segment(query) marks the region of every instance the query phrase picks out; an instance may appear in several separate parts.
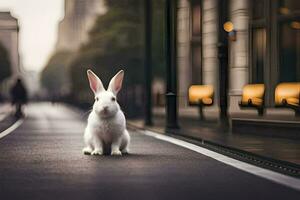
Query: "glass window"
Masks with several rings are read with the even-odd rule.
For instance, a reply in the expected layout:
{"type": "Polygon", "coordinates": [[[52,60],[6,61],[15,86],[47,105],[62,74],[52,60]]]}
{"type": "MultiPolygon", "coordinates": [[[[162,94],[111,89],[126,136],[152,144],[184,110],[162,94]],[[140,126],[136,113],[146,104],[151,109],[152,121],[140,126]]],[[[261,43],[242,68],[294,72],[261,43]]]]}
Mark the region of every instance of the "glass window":
{"type": "Polygon", "coordinates": [[[252,42],[252,47],[251,51],[252,59],[252,82],[255,83],[264,83],[264,74],[266,67],[266,48],[267,44],[266,35],[266,9],[267,1],[265,0],[253,0],[252,3],[252,42]]]}
{"type": "Polygon", "coordinates": [[[289,82],[300,81],[300,19],[296,20],[288,20],[280,23],[279,30],[280,37],[279,40],[279,48],[280,46],[279,53],[280,57],[279,76],[280,82],[289,82]]]}
{"type": "Polygon", "coordinates": [[[263,83],[264,81],[264,71],[266,63],[266,32],[265,28],[254,28],[252,32],[253,37],[252,38],[252,72],[253,80],[251,80],[255,83],[263,83]]]}
{"type": "Polygon", "coordinates": [[[299,13],[300,11],[300,1],[298,0],[280,0],[279,2],[279,6],[278,10],[279,14],[284,15],[291,15],[289,14],[299,13]]]}
{"type": "Polygon", "coordinates": [[[251,48],[250,52],[251,58],[251,74],[253,83],[265,83],[267,88],[272,91],[266,95],[267,102],[272,103],[274,87],[281,82],[300,82],[300,0],[251,0],[252,17],[250,22],[251,30],[251,48]],[[268,81],[265,77],[269,77],[268,81]]]}
{"type": "Polygon", "coordinates": [[[192,8],[192,31],[193,35],[200,35],[201,33],[201,9],[200,5],[194,5],[192,8]]]}
{"type": "Polygon", "coordinates": [[[253,0],[252,3],[252,18],[253,20],[262,19],[265,17],[265,1],[263,0],[253,0]]]}
{"type": "Polygon", "coordinates": [[[192,47],[192,83],[195,84],[201,84],[201,53],[201,49],[200,45],[196,45],[192,47]]]}
{"type": "Polygon", "coordinates": [[[201,61],[202,57],[201,46],[201,18],[201,1],[199,0],[193,0],[191,4],[191,54],[191,58],[192,84],[201,84],[201,76],[202,70],[201,61]]]}

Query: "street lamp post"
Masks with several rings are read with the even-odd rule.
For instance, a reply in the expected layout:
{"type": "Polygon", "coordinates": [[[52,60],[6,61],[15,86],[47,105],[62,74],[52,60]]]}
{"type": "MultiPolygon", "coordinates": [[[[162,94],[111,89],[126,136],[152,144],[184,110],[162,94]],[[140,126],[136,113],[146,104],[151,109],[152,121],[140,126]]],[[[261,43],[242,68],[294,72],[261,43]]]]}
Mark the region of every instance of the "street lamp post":
{"type": "Polygon", "coordinates": [[[144,121],[145,125],[149,126],[153,125],[152,118],[152,54],[151,49],[152,37],[152,19],[151,21],[152,13],[152,9],[151,0],[145,0],[144,4],[145,22],[145,53],[144,57],[145,73],[145,117],[144,121]]]}
{"type": "Polygon", "coordinates": [[[227,0],[219,0],[218,4],[219,12],[219,23],[218,28],[219,32],[218,39],[218,48],[219,70],[219,96],[220,116],[221,122],[227,122],[228,118],[227,114],[228,106],[228,99],[227,95],[228,91],[228,38],[227,33],[223,28],[224,24],[227,20],[228,4],[227,0]]]}
{"type": "Polygon", "coordinates": [[[166,50],[167,79],[166,86],[166,131],[168,132],[173,129],[179,129],[178,123],[177,92],[177,63],[176,58],[177,54],[176,50],[177,46],[176,47],[177,40],[176,42],[177,22],[177,0],[166,0],[165,11],[166,15],[165,20],[166,18],[166,36],[165,34],[166,50]]]}

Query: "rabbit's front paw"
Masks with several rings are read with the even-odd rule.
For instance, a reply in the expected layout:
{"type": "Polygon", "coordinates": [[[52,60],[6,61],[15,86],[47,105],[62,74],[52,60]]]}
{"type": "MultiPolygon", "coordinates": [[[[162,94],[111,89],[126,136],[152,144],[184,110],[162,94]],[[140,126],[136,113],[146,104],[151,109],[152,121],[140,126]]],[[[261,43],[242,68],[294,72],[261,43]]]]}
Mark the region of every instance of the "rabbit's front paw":
{"type": "Polygon", "coordinates": [[[128,155],[129,154],[129,150],[126,148],[121,151],[122,153],[123,154],[128,155]]]}
{"type": "Polygon", "coordinates": [[[89,155],[92,153],[92,149],[88,147],[84,147],[86,148],[83,148],[82,152],[84,153],[82,154],[89,155]]]}
{"type": "Polygon", "coordinates": [[[94,149],[96,150],[92,151],[91,155],[103,155],[103,151],[99,149],[94,149]]]}
{"type": "Polygon", "coordinates": [[[113,150],[111,153],[111,155],[122,155],[122,152],[119,150],[113,150]]]}

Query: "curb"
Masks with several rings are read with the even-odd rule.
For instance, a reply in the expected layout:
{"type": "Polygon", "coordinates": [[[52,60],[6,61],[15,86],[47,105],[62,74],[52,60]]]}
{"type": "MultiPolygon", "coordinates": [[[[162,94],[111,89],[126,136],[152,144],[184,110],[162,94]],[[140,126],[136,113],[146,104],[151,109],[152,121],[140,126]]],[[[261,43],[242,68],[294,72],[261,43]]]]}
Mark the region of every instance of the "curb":
{"type": "Polygon", "coordinates": [[[131,123],[127,123],[128,127],[134,129],[153,131],[160,134],[183,140],[191,143],[208,149],[227,156],[241,161],[261,167],[267,169],[283,174],[291,176],[300,179],[300,165],[293,163],[288,162],[259,155],[239,149],[228,146],[221,145],[217,143],[210,141],[202,139],[184,135],[176,133],[166,134],[165,132],[161,132],[145,127],[140,127],[131,123]]]}

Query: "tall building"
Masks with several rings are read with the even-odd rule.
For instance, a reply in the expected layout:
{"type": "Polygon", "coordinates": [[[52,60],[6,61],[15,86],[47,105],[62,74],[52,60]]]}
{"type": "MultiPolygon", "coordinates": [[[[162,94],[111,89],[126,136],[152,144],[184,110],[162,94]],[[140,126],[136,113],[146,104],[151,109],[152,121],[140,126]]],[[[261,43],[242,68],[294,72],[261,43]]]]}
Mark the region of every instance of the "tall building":
{"type": "Polygon", "coordinates": [[[65,0],[65,15],[63,19],[59,24],[58,34],[58,38],[56,46],[56,50],[66,50],[75,51],[79,48],[81,44],[87,42],[88,38],[88,33],[91,28],[95,22],[97,16],[105,13],[106,11],[104,0],[65,0]]]}
{"type": "MultiPolygon", "coordinates": [[[[300,82],[300,0],[227,0],[228,14],[228,20],[233,24],[235,40],[229,40],[228,52],[228,65],[229,81],[228,96],[230,111],[238,111],[238,102],[241,98],[243,86],[249,83],[264,83],[266,87],[266,106],[270,107],[274,106],[274,93],[276,85],[282,82],[300,82]]],[[[219,15],[218,8],[221,0],[179,0],[178,9],[178,55],[177,59],[178,63],[179,91],[181,106],[186,106],[186,96],[188,88],[191,84],[209,84],[214,86],[215,90],[215,108],[218,109],[219,88],[218,34],[220,33],[218,26],[219,15]]]]}
{"type": "Polygon", "coordinates": [[[18,20],[12,16],[10,12],[0,12],[0,41],[7,50],[9,55],[11,66],[11,71],[12,69],[13,76],[17,76],[20,72],[19,65],[19,51],[18,46],[19,48],[19,42],[18,35],[19,31],[18,20]]]}
{"type": "Polygon", "coordinates": [[[20,70],[19,49],[19,40],[18,36],[19,30],[18,20],[12,16],[10,12],[0,12],[0,41],[2,44],[6,49],[9,55],[9,60],[10,60],[12,76],[8,79],[3,81],[0,86],[0,92],[3,98],[4,97],[8,97],[9,95],[9,89],[15,77],[18,77],[20,74],[20,70]]]}

